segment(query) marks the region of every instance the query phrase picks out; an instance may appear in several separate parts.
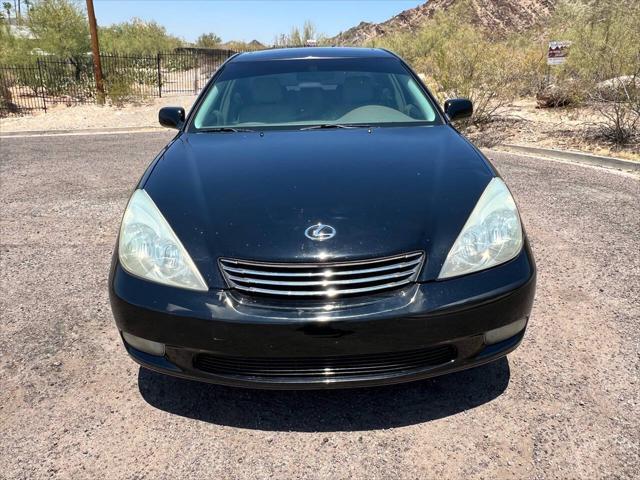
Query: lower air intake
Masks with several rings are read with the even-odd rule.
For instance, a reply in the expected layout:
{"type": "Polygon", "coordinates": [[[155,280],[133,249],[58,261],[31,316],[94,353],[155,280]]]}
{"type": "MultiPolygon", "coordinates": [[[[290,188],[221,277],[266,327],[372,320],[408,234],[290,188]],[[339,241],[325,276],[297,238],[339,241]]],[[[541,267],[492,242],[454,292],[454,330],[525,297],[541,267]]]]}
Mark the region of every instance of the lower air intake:
{"type": "Polygon", "coordinates": [[[228,376],[263,377],[283,377],[312,379],[313,378],[324,379],[348,377],[371,376],[389,374],[410,370],[416,370],[448,363],[456,358],[456,351],[453,346],[447,345],[428,349],[389,353],[343,356],[310,357],[288,358],[232,357],[207,354],[200,354],[195,357],[194,364],[195,368],[213,374],[228,376]]]}

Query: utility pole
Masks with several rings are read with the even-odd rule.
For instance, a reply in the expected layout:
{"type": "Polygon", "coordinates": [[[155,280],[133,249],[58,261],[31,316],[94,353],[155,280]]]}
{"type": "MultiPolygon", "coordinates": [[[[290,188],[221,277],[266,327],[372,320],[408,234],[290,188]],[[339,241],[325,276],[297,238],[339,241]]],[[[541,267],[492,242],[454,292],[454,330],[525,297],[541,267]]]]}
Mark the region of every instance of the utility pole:
{"type": "Polygon", "coordinates": [[[95,80],[96,82],[97,100],[100,105],[104,104],[105,98],[104,84],[103,79],[101,62],[99,44],[97,26],[93,4],[93,0],[86,0],[88,17],[91,37],[92,54],[93,60],[95,80]]]}

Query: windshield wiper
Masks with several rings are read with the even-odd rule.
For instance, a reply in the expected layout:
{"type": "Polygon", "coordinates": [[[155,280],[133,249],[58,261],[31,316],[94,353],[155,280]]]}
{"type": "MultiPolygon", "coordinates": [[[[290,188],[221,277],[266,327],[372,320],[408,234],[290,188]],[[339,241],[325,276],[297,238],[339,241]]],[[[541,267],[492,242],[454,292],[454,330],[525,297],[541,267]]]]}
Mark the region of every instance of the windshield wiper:
{"type": "Polygon", "coordinates": [[[343,129],[366,128],[370,128],[370,125],[362,124],[319,124],[301,128],[302,131],[306,130],[327,129],[335,128],[338,129],[343,129]]]}
{"type": "Polygon", "coordinates": [[[257,130],[248,129],[244,128],[226,127],[211,127],[207,128],[202,128],[197,131],[200,132],[209,132],[216,133],[220,132],[225,133],[230,132],[234,133],[241,132],[254,132],[257,130]]]}

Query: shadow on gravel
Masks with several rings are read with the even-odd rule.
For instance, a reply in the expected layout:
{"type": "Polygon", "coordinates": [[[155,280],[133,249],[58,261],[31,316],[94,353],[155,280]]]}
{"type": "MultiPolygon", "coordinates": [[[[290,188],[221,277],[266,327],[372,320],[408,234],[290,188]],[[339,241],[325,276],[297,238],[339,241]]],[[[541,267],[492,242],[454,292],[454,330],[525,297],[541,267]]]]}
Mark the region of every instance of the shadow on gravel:
{"type": "Polygon", "coordinates": [[[219,386],[161,375],[143,368],[139,370],[138,383],[141,396],[152,406],[173,414],[220,425],[259,430],[316,432],[372,430],[411,425],[446,417],[484,404],[498,397],[508,386],[510,375],[508,360],[504,358],[477,368],[417,382],[392,386],[349,390],[289,391],[251,390],[219,386]]]}

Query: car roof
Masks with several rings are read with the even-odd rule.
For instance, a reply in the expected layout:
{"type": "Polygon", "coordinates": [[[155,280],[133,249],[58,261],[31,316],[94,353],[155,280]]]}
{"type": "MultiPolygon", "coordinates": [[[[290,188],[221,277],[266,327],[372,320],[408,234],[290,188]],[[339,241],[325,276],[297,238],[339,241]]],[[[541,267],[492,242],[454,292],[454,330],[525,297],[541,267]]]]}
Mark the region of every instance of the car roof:
{"type": "Polygon", "coordinates": [[[258,61],[281,60],[308,59],[325,58],[396,58],[391,52],[385,50],[374,48],[338,47],[302,47],[300,48],[278,48],[242,53],[232,59],[232,62],[247,62],[258,61]]]}

